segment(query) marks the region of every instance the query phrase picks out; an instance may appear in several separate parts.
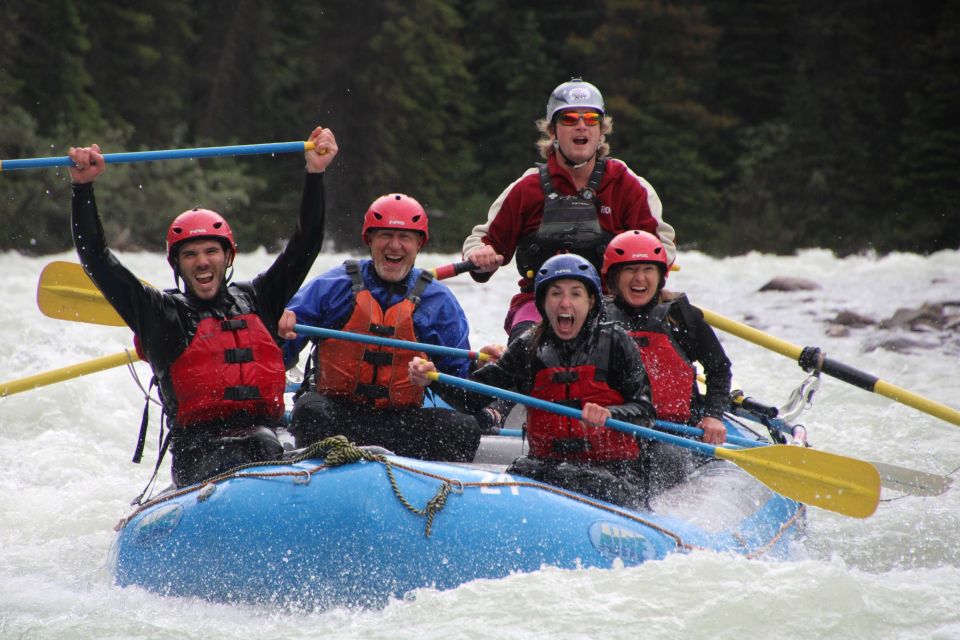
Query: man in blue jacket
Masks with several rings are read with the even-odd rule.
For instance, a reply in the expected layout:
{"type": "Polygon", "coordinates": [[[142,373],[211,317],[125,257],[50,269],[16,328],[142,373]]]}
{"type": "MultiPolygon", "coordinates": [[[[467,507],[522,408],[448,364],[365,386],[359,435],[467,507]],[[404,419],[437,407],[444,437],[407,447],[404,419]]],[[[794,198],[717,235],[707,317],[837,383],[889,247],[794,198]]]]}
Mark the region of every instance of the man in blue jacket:
{"type": "MultiPolygon", "coordinates": [[[[292,298],[280,323],[280,335],[289,339],[285,349],[287,364],[294,362],[307,341],[292,330],[295,323],[469,350],[469,327],[462,308],[450,290],[434,280],[431,272],[414,267],[415,259],[428,240],[428,220],[424,208],[412,197],[395,193],[374,200],[365,215],[361,237],[370,250],[370,259],[350,260],[310,281],[292,298]]],[[[420,353],[334,339],[314,340],[305,376],[294,407],[291,426],[298,448],[340,433],[359,445],[381,445],[397,454],[424,459],[471,461],[479,445],[481,428],[476,418],[450,409],[424,407],[424,390],[408,381],[408,362],[420,353]]],[[[439,357],[434,360],[439,370],[458,377],[467,377],[471,362],[466,358],[439,357]]],[[[437,390],[450,405],[460,407],[462,392],[450,387],[437,390]]],[[[487,413],[477,414],[483,420],[487,413]]]]}

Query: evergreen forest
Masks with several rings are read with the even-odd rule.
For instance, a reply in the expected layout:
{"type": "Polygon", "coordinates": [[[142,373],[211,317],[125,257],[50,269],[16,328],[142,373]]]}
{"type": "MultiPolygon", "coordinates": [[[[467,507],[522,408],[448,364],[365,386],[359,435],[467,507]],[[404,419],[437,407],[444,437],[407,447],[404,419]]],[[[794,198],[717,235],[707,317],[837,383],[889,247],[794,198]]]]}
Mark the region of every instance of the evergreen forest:
{"type": "MultiPolygon", "coordinates": [[[[69,147],[95,143],[112,152],[305,140],[315,124],[333,128],[341,151],[327,175],[328,241],[339,250],[356,247],[365,207],[380,194],[397,191],[413,195],[430,210],[432,250],[455,251],[500,192],[538,159],[535,125],[554,86],[577,75],[600,87],[614,121],[611,152],[654,185],[664,205],[664,218],[677,229],[679,248],[726,256],[754,251],[784,254],[808,247],[825,247],[839,254],[900,251],[925,253],[960,247],[960,2],[940,1],[697,0],[424,0],[318,1],[202,0],[2,0],[0,9],[0,160],[65,155],[69,147]]],[[[296,219],[302,184],[302,156],[291,154],[113,165],[97,183],[98,202],[112,247],[162,251],[166,226],[176,214],[200,204],[228,217],[242,250],[277,250],[296,219]]],[[[65,169],[34,169],[0,174],[0,250],[42,255],[71,249],[69,175],[65,169]]]]}

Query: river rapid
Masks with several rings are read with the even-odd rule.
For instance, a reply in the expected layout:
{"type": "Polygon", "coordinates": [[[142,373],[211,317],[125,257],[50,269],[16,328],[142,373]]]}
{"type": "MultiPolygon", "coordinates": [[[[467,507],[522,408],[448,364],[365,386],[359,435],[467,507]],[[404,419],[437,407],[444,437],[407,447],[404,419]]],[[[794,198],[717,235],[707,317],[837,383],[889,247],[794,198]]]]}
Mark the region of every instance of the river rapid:
{"type": "MultiPolygon", "coordinates": [[[[149,478],[156,456],[156,411],[143,465],[130,463],[144,401],[127,368],[122,367],[0,398],[0,638],[294,639],[299,638],[679,638],[960,638],[960,486],[930,499],[885,492],[876,514],[864,521],[810,508],[806,543],[793,562],[772,562],[699,551],[632,568],[568,571],[548,569],[495,581],[477,581],[443,593],[424,589],[381,610],[279,610],[155,596],[140,589],[115,587],[105,565],[117,521],[131,511],[129,503],[149,478]]],[[[960,299],[960,251],[839,258],[813,249],[788,258],[755,254],[719,260],[694,252],[681,255],[682,269],[669,277],[670,289],[687,292],[694,303],[798,345],[820,345],[831,357],[936,401],[960,408],[957,377],[960,331],[912,333],[867,326],[842,337],[828,337],[825,322],[847,309],[881,321],[899,308],[960,299]],[[818,291],[758,292],[773,276],[805,277],[820,284],[818,291]],[[931,346],[898,353],[874,346],[898,335],[931,346]]],[[[960,467],[960,427],[826,376],[811,408],[801,417],[816,448],[945,475],[960,467]]],[[[0,311],[0,380],[7,381],[118,352],[131,346],[130,330],[53,320],[42,315],[35,304],[36,286],[42,266],[55,259],[77,261],[74,253],[39,258],[0,253],[5,299],[0,311]]],[[[791,360],[730,335],[719,334],[734,364],[735,381],[751,396],[779,406],[807,375],[791,360]]],[[[515,286],[515,272],[503,268],[488,285],[478,285],[465,275],[449,282],[471,321],[473,347],[504,340],[501,322],[515,286]]],[[[166,288],[173,280],[161,254],[127,253],[120,258],[142,278],[166,288]]],[[[271,263],[273,256],[260,251],[239,255],[235,278],[248,279],[271,263]]],[[[345,259],[343,254],[324,253],[312,270],[315,275],[345,259]]],[[[418,264],[433,266],[453,261],[455,256],[422,255],[418,264]]],[[[134,366],[144,385],[150,377],[143,363],[134,366]]],[[[165,485],[169,461],[160,472],[165,485]]]]}

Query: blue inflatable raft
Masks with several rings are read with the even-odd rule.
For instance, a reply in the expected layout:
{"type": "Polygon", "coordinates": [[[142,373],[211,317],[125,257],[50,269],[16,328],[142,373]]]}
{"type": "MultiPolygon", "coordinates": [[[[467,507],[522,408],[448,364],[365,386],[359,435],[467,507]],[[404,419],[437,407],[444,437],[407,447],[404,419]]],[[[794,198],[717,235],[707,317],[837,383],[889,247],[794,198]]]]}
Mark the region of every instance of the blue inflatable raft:
{"type": "MultiPolygon", "coordinates": [[[[298,607],[379,606],[419,588],[450,589],[477,578],[500,578],[515,572],[534,572],[546,566],[568,569],[635,565],[679,552],[706,549],[757,557],[789,559],[791,545],[802,533],[805,511],[801,504],[775,494],[734,465],[717,459],[703,466],[685,484],[657,497],[648,511],[633,511],[502,472],[507,462],[519,452],[519,437],[487,436],[473,465],[447,464],[368,453],[365,459],[334,460],[334,455],[287,464],[250,467],[204,484],[159,496],[122,521],[109,563],[118,585],[140,587],[164,595],[199,597],[213,601],[267,603],[298,607]]],[[[740,436],[757,438],[752,432],[734,430],[740,436]]]]}

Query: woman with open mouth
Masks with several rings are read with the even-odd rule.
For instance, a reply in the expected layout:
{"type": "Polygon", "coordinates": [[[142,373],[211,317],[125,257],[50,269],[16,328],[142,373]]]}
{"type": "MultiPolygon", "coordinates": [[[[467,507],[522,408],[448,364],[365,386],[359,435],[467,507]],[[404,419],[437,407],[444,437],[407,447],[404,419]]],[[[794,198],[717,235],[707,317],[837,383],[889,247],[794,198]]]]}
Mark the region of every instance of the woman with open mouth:
{"type": "MultiPolygon", "coordinates": [[[[617,324],[602,322],[601,282],[597,271],[585,258],[572,254],[562,254],[546,260],[535,276],[535,301],[543,320],[504,348],[498,360],[475,371],[470,377],[479,382],[581,409],[583,417],[579,420],[536,409],[528,409],[525,435],[529,442],[529,454],[516,459],[506,471],[625,506],[645,509],[648,499],[660,489],[649,482],[646,452],[653,444],[604,426],[608,417],[650,427],[654,416],[646,374],[633,339],[617,324]]],[[[417,358],[410,362],[411,381],[425,386],[431,382],[425,373],[435,370],[431,362],[417,358]]],[[[480,408],[490,399],[477,395],[475,401],[480,408]]]]}

